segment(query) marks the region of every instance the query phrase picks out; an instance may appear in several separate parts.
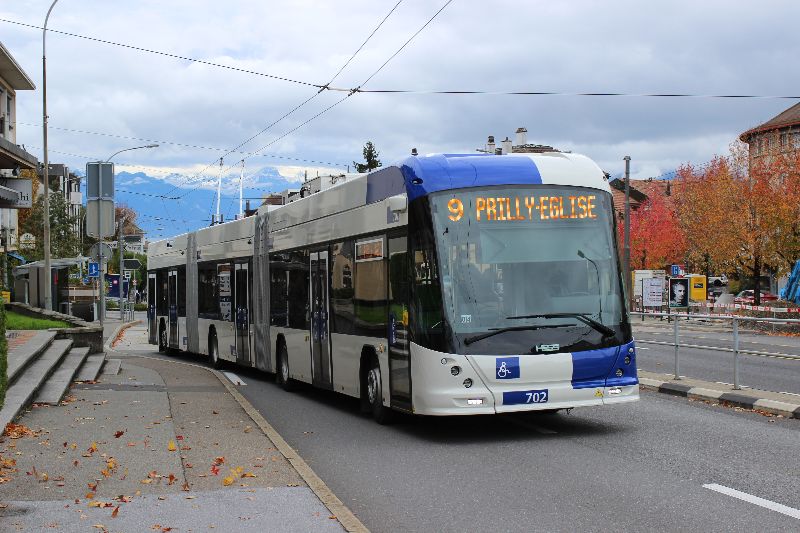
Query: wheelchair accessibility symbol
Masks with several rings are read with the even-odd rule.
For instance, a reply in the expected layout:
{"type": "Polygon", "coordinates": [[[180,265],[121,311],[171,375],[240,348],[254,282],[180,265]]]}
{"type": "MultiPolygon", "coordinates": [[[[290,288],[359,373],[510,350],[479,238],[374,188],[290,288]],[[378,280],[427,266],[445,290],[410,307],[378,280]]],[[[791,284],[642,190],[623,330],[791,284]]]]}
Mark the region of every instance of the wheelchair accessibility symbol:
{"type": "Polygon", "coordinates": [[[496,359],[496,379],[515,379],[520,377],[519,357],[505,357],[496,359]]]}

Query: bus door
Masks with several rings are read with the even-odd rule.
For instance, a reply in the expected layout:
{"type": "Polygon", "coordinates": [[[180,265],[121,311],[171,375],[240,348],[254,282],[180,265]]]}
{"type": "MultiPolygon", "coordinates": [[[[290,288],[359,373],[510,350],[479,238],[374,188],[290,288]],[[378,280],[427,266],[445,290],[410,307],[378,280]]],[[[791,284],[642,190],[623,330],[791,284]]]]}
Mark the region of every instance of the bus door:
{"type": "Polygon", "coordinates": [[[156,306],[156,273],[148,273],[147,296],[147,310],[149,343],[153,344],[157,344],[157,337],[156,306]]]}
{"type": "Polygon", "coordinates": [[[310,292],[311,326],[312,376],[312,381],[315,386],[327,388],[332,388],[330,347],[328,313],[329,306],[328,293],[328,251],[310,253],[310,292]]]}
{"type": "Polygon", "coordinates": [[[412,407],[411,402],[411,367],[408,332],[409,318],[409,311],[408,306],[410,295],[409,287],[410,283],[408,267],[407,240],[406,235],[395,237],[389,237],[388,242],[389,272],[389,296],[388,339],[390,390],[391,403],[393,407],[410,411],[412,407]]]}
{"type": "Polygon", "coordinates": [[[250,366],[250,313],[249,296],[250,292],[249,281],[249,263],[237,263],[235,266],[235,286],[234,290],[236,343],[237,364],[250,366]]]}
{"type": "Polygon", "coordinates": [[[168,293],[167,297],[168,303],[169,315],[168,319],[169,323],[169,333],[168,342],[170,347],[174,348],[178,348],[178,293],[178,273],[176,269],[168,272],[168,293]]]}

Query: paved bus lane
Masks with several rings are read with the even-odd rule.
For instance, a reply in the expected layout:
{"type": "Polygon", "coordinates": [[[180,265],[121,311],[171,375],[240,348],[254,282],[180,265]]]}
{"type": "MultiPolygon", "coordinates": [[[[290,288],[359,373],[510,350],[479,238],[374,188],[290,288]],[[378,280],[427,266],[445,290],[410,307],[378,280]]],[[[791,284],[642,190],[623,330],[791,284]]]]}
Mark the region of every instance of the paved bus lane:
{"type": "Polygon", "coordinates": [[[288,394],[271,383],[266,375],[247,372],[242,392],[372,531],[458,531],[607,530],[630,531],[647,529],[727,531],[738,530],[793,530],[800,527],[798,519],[780,512],[781,508],[800,509],[800,494],[796,490],[800,467],[796,446],[800,439],[800,422],[753,414],[643,391],[641,402],[610,407],[578,409],[569,414],[455,418],[448,419],[403,417],[393,426],[380,426],[358,412],[357,401],[306,387],[288,394]],[[718,491],[720,486],[776,504],[774,509],[718,491]]]}

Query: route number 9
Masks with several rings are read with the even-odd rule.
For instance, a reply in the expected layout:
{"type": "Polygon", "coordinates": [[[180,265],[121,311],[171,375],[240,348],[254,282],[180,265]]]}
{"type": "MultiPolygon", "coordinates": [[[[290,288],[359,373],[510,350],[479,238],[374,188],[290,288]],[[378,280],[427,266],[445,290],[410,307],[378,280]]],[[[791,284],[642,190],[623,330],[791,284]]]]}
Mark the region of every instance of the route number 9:
{"type": "Polygon", "coordinates": [[[452,198],[448,203],[448,208],[450,212],[449,219],[452,221],[459,221],[462,217],[464,213],[463,203],[457,198],[452,198]]]}

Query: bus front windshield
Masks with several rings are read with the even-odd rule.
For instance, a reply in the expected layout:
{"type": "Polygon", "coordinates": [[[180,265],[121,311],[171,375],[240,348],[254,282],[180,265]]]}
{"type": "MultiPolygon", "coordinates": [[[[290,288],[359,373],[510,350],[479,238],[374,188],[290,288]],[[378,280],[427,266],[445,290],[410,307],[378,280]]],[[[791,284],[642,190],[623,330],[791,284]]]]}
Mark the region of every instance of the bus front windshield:
{"type": "Polygon", "coordinates": [[[620,344],[630,339],[630,329],[625,312],[613,226],[611,194],[595,189],[560,186],[515,186],[468,189],[435,193],[430,200],[438,253],[444,312],[455,349],[460,353],[504,354],[579,351],[620,344]]]}

